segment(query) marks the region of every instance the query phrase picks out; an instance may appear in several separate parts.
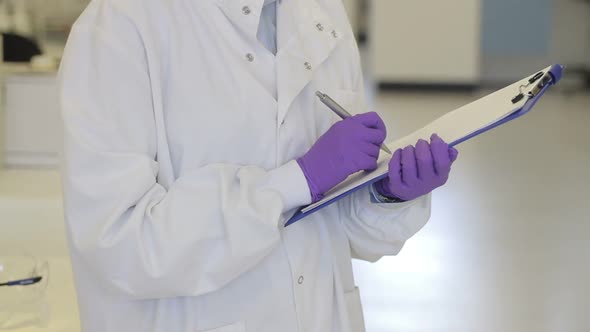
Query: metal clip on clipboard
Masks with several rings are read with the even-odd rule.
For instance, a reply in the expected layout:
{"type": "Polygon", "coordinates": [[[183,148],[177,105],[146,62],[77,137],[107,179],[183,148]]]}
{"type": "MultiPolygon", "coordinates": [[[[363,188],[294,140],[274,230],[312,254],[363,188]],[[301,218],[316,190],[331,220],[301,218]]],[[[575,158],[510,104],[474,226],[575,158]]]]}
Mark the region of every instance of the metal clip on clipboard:
{"type": "Polygon", "coordinates": [[[529,79],[528,83],[520,86],[520,93],[512,99],[512,103],[515,104],[522,100],[525,96],[523,89],[530,87],[530,85],[534,84],[539,81],[534,87],[533,89],[526,94],[529,98],[533,98],[537,96],[543,89],[543,88],[552,83],[554,79],[552,75],[549,71],[545,72],[541,71],[543,72],[539,72],[529,79]]]}

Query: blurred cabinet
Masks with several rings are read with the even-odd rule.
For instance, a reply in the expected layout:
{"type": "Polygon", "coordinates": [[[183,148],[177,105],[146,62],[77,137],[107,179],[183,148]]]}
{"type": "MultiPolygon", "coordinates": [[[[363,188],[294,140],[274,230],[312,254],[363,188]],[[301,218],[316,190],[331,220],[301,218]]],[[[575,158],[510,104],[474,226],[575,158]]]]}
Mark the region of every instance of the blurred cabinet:
{"type": "Polygon", "coordinates": [[[481,21],[481,0],[453,0],[447,1],[425,0],[371,0],[369,35],[372,57],[372,70],[374,78],[381,83],[435,85],[474,85],[479,83],[480,77],[481,21]]]}
{"type": "Polygon", "coordinates": [[[4,74],[2,79],[3,87],[2,107],[3,113],[3,163],[7,166],[22,166],[33,167],[40,166],[44,167],[57,165],[61,143],[61,122],[58,101],[56,73],[38,73],[28,72],[16,73],[4,74]]]}

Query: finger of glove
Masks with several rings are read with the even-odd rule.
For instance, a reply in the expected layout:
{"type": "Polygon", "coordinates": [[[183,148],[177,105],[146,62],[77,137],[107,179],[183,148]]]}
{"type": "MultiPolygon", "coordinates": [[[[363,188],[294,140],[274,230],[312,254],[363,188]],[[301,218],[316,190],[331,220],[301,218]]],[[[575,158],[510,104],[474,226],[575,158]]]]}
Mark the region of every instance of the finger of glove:
{"type": "Polygon", "coordinates": [[[373,144],[368,142],[364,142],[360,147],[362,152],[369,156],[374,158],[376,159],[379,157],[380,149],[379,145],[373,144]]]}
{"type": "Polygon", "coordinates": [[[402,150],[398,148],[394,153],[389,163],[389,170],[388,174],[389,182],[389,190],[393,192],[393,190],[397,188],[401,188],[403,184],[402,179],[402,167],[401,163],[402,155],[402,150]]]}
{"type": "Polygon", "coordinates": [[[459,153],[459,151],[453,147],[450,147],[449,149],[449,153],[452,164],[453,163],[457,160],[459,153]]]}
{"type": "Polygon", "coordinates": [[[424,140],[422,139],[417,142],[415,149],[416,158],[417,164],[418,178],[422,180],[427,180],[432,178],[436,175],[434,167],[434,163],[430,145],[424,140]]]}
{"type": "Polygon", "coordinates": [[[377,167],[377,158],[369,156],[369,155],[364,154],[361,156],[357,157],[356,162],[356,163],[358,167],[358,171],[362,170],[369,171],[374,171],[377,167]]]}
{"type": "Polygon", "coordinates": [[[385,135],[386,133],[386,127],[383,121],[379,115],[375,112],[369,112],[365,113],[353,116],[353,118],[361,123],[366,127],[376,129],[382,131],[385,135]]]}
{"type": "Polygon", "coordinates": [[[416,160],[415,153],[415,148],[412,146],[408,146],[402,150],[401,162],[402,168],[402,182],[409,186],[416,185],[418,181],[416,160]]]}
{"type": "Polygon", "coordinates": [[[451,156],[450,156],[448,144],[435,134],[431,135],[431,150],[434,162],[435,171],[437,175],[446,178],[450,172],[451,162],[451,156]]]}
{"type": "Polygon", "coordinates": [[[384,142],[386,136],[384,132],[376,129],[367,128],[358,133],[363,141],[369,142],[373,144],[380,145],[384,142]]]}

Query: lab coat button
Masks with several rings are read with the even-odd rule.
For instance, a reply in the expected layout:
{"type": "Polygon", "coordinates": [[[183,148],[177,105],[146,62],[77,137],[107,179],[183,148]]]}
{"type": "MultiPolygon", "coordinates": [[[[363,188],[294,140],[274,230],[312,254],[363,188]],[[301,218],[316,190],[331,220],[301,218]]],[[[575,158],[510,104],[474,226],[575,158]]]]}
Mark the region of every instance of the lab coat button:
{"type": "Polygon", "coordinates": [[[304,65],[307,70],[311,70],[312,69],[312,65],[308,62],[305,62],[304,65]]]}
{"type": "Polygon", "coordinates": [[[299,285],[303,284],[304,281],[304,277],[302,276],[301,275],[298,279],[298,283],[299,285]]]}
{"type": "Polygon", "coordinates": [[[246,58],[249,62],[253,62],[254,61],[254,57],[251,53],[247,53],[249,54],[246,54],[246,58]]]}
{"type": "Polygon", "coordinates": [[[323,31],[324,30],[324,26],[320,23],[319,22],[316,26],[319,31],[323,31]]]}
{"type": "Polygon", "coordinates": [[[244,6],[242,9],[243,14],[245,15],[249,15],[251,13],[251,9],[247,6],[244,6]]]}
{"type": "Polygon", "coordinates": [[[338,38],[338,34],[335,30],[331,30],[333,31],[331,32],[333,37],[336,38],[338,38]]]}
{"type": "Polygon", "coordinates": [[[285,120],[282,120],[281,125],[284,125],[285,124],[285,120]]]}

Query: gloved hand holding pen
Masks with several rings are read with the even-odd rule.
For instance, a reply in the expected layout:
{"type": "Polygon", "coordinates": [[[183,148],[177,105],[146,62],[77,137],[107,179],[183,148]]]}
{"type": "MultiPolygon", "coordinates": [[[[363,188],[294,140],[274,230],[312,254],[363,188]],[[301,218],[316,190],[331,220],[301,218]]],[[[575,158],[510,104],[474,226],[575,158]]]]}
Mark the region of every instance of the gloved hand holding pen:
{"type": "Polygon", "coordinates": [[[313,202],[319,201],[325,193],[352,174],[362,170],[372,171],[377,168],[377,160],[379,156],[380,147],[386,137],[386,127],[382,120],[377,113],[370,112],[350,117],[336,123],[322,136],[318,140],[305,155],[297,160],[308,182],[313,202]]]}

